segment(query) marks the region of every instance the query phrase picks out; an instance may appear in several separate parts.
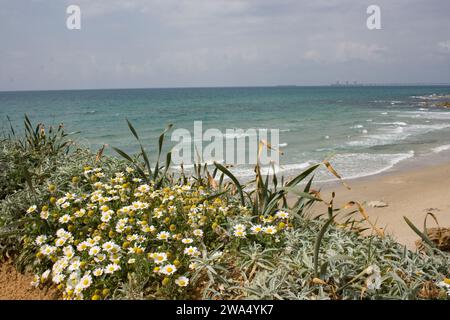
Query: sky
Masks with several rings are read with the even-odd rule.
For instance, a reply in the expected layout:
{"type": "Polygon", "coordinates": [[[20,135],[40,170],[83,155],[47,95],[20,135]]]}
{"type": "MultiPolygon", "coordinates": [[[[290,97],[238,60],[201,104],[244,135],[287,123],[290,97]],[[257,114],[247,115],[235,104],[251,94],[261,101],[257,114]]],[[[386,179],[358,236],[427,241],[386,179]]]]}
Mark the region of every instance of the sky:
{"type": "Polygon", "coordinates": [[[307,0],[54,0],[0,0],[0,91],[23,90],[122,88],[238,86],[303,85],[326,85],[337,81],[365,83],[450,83],[450,0],[307,0]],[[81,30],[69,30],[66,26],[68,5],[78,5],[81,10],[81,30]],[[381,10],[381,30],[369,30],[366,25],[368,5],[378,5],[381,10]]]}

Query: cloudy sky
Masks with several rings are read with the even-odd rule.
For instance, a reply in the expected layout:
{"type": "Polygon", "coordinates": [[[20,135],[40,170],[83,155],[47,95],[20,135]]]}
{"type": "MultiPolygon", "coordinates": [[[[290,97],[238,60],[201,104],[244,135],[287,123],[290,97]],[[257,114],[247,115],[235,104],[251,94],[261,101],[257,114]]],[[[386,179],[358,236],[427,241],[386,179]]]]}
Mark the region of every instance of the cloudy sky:
{"type": "Polygon", "coordinates": [[[33,0],[0,0],[0,90],[23,90],[101,88],[158,87],[289,85],[317,85],[345,81],[369,83],[450,83],[450,0],[313,0],[33,0]],[[73,3],[81,7],[81,30],[67,30],[66,25],[66,8],[73,3]],[[367,8],[371,3],[381,7],[382,30],[368,30],[366,26],[367,8]]]}

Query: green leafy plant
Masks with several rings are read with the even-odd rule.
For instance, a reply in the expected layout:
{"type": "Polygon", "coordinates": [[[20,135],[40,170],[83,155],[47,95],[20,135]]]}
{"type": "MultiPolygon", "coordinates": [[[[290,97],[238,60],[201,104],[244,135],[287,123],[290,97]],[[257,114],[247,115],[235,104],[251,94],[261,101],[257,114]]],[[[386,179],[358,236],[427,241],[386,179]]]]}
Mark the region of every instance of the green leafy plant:
{"type": "MultiPolygon", "coordinates": [[[[0,142],[6,174],[0,178],[5,194],[0,204],[0,254],[12,257],[19,268],[35,272],[35,286],[56,286],[62,297],[69,299],[374,299],[446,299],[446,292],[437,285],[450,274],[448,256],[435,248],[425,254],[410,251],[387,236],[371,222],[363,207],[357,202],[349,202],[344,208],[357,207],[348,213],[333,207],[334,192],[329,200],[314,188],[314,172],[322,165],[340,180],[340,177],[328,161],[314,165],[287,181],[275,174],[263,175],[259,162],[255,168],[255,178],[243,185],[228,166],[216,163],[212,166],[196,163],[192,173],[186,173],[183,168],[175,173],[170,170],[171,154],[167,153],[164,164],[160,164],[165,136],[171,125],[160,136],[154,154],[147,153],[134,127],[127,121],[128,127],[139,144],[138,155],[130,155],[119,149],[114,149],[122,158],[103,156],[103,148],[96,154],[82,148],[66,149],[74,143],[65,143],[68,136],[57,130],[46,138],[41,126],[34,128],[26,117],[24,137],[17,137],[13,131],[0,142]],[[20,157],[27,166],[27,174],[18,170],[14,157],[20,157]],[[320,205],[319,214],[312,216],[309,209],[315,204],[320,205]],[[366,225],[373,233],[363,236],[366,225]],[[149,161],[156,158],[154,166],[149,161]]],[[[428,237],[406,220],[424,240],[428,237]]]]}

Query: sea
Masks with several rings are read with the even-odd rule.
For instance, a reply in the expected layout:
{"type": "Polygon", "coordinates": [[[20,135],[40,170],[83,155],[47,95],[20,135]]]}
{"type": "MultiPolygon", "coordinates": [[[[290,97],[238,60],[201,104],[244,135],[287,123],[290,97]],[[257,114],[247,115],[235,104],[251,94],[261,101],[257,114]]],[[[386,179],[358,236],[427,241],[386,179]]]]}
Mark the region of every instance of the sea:
{"type": "MultiPolygon", "coordinates": [[[[275,169],[278,175],[293,176],[313,164],[328,159],[337,171],[346,179],[351,179],[379,174],[413,160],[428,161],[433,155],[450,156],[450,110],[437,106],[440,101],[450,101],[450,86],[319,86],[315,87],[281,86],[275,87],[178,88],[156,89],[134,89],[0,92],[0,114],[2,134],[8,134],[11,124],[17,132],[23,132],[24,113],[35,123],[44,123],[46,127],[64,124],[66,132],[80,132],[74,135],[78,144],[96,151],[105,144],[107,153],[116,155],[110,146],[118,147],[129,153],[138,152],[138,144],[127,126],[126,118],[133,124],[151,158],[155,159],[159,136],[168,124],[173,124],[175,128],[193,129],[194,121],[202,121],[203,129],[216,128],[223,131],[234,128],[251,129],[279,129],[280,137],[278,148],[282,151],[279,164],[275,169]]],[[[251,165],[232,166],[231,171],[242,179],[249,179],[254,173],[251,165]]],[[[317,178],[325,181],[333,177],[324,170],[317,178]]],[[[166,150],[174,145],[169,132],[167,136],[166,150]]]]}

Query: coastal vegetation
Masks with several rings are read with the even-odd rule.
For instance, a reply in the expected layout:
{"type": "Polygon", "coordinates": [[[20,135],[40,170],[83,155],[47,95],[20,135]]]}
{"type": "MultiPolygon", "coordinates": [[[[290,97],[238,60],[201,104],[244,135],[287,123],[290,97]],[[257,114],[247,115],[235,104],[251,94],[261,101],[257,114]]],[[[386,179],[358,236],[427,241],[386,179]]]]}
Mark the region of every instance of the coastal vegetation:
{"type": "Polygon", "coordinates": [[[0,254],[3,259],[11,259],[20,271],[32,272],[36,275],[32,285],[39,287],[47,286],[56,288],[64,299],[385,299],[448,299],[450,292],[449,256],[435,247],[424,232],[411,225],[423,240],[423,252],[414,252],[397,243],[371,222],[360,203],[351,202],[343,208],[334,208],[334,194],[326,195],[315,189],[314,173],[322,165],[339,179],[339,175],[328,161],[311,166],[291,179],[283,179],[273,174],[264,176],[256,163],[254,179],[244,185],[223,165],[216,163],[212,166],[196,164],[192,173],[170,171],[171,154],[161,155],[166,130],[162,132],[156,147],[147,152],[134,127],[128,122],[131,133],[138,141],[139,151],[132,156],[117,148],[113,148],[119,157],[103,155],[103,148],[95,153],[79,145],[73,135],[66,133],[63,126],[47,129],[42,123],[35,126],[25,117],[23,134],[16,133],[12,127],[0,141],[0,254]],[[322,215],[310,215],[312,206],[322,215]]]}

